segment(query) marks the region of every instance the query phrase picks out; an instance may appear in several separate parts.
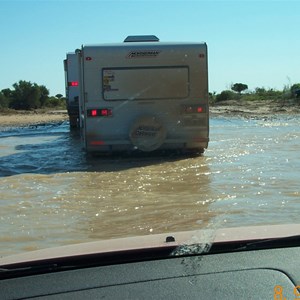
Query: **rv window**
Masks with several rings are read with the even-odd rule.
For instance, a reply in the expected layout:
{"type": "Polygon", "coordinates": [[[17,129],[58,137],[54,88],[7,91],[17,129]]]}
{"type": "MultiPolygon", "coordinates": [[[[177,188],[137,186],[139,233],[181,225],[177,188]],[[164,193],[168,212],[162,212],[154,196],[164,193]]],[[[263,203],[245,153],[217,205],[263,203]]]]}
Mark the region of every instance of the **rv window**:
{"type": "Polygon", "coordinates": [[[189,97],[189,69],[185,65],[184,67],[160,67],[138,68],[120,68],[102,69],[102,80],[103,98],[106,100],[130,100],[177,99],[189,97]]]}

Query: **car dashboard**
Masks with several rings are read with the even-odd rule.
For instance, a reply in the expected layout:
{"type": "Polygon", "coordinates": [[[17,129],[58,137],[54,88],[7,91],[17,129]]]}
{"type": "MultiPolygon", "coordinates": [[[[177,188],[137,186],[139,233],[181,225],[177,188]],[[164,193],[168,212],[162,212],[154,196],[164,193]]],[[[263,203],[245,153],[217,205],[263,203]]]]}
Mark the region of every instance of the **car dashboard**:
{"type": "MultiPolygon", "coordinates": [[[[298,260],[300,256],[300,248],[299,243],[295,247],[289,240],[276,247],[268,245],[257,250],[240,247],[222,252],[220,247],[201,254],[179,254],[171,247],[156,251],[151,250],[152,256],[138,251],[127,254],[126,262],[122,258],[113,262],[109,255],[101,258],[101,264],[98,256],[89,256],[88,263],[83,264],[84,258],[74,258],[72,262],[59,268],[49,264],[48,271],[26,272],[20,276],[4,276],[0,282],[1,299],[141,299],[279,299],[283,300],[300,299],[300,268],[298,260]]],[[[5,266],[2,266],[1,273],[5,272],[5,266]]]]}

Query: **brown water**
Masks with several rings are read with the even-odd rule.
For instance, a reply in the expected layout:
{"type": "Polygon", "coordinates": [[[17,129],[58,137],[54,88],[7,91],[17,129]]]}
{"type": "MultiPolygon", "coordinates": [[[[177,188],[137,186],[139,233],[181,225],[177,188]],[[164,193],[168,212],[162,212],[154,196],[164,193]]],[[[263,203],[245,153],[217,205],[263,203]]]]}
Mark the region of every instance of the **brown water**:
{"type": "Polygon", "coordinates": [[[0,137],[0,256],[49,247],[96,240],[195,229],[299,222],[300,200],[300,139],[300,116],[274,116],[273,118],[255,119],[211,117],[210,135],[211,141],[208,149],[203,156],[193,157],[178,155],[145,155],[137,157],[111,157],[89,158],[81,151],[78,133],[69,133],[68,123],[22,128],[1,128],[0,137]]]}

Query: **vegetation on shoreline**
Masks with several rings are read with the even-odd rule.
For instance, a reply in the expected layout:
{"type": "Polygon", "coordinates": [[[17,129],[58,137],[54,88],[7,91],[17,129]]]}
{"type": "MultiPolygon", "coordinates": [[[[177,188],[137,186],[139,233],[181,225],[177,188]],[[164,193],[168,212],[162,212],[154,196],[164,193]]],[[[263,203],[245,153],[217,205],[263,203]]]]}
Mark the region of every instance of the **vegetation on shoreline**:
{"type": "MultiPolygon", "coordinates": [[[[44,85],[40,85],[26,81],[21,80],[17,83],[13,84],[13,89],[6,88],[0,91],[0,112],[21,111],[38,110],[40,111],[52,109],[66,109],[66,98],[59,94],[53,96],[49,96],[49,90],[44,85]]],[[[234,100],[239,102],[256,101],[272,101],[280,103],[284,105],[287,103],[295,105],[300,105],[300,83],[294,84],[290,86],[285,86],[282,91],[271,89],[267,89],[263,87],[258,87],[253,91],[248,91],[248,85],[241,83],[236,83],[231,85],[231,90],[225,90],[218,94],[214,92],[209,94],[209,99],[210,105],[217,105],[229,100],[234,100]]]]}
{"type": "Polygon", "coordinates": [[[0,91],[0,107],[1,111],[7,111],[11,109],[16,110],[23,110],[44,109],[48,108],[57,109],[66,109],[66,100],[60,93],[55,96],[49,96],[49,91],[44,85],[40,85],[26,81],[21,80],[17,83],[13,84],[13,89],[7,88],[0,91]]]}
{"type": "Polygon", "coordinates": [[[285,86],[282,91],[271,89],[267,89],[263,87],[258,87],[253,91],[248,91],[248,85],[240,83],[236,83],[231,86],[231,90],[223,90],[220,94],[212,93],[209,94],[209,100],[211,105],[217,104],[221,104],[221,102],[230,100],[234,100],[242,102],[247,101],[270,101],[279,102],[283,105],[288,102],[288,103],[292,103],[296,105],[300,105],[300,83],[294,84],[291,86],[285,86]]]}

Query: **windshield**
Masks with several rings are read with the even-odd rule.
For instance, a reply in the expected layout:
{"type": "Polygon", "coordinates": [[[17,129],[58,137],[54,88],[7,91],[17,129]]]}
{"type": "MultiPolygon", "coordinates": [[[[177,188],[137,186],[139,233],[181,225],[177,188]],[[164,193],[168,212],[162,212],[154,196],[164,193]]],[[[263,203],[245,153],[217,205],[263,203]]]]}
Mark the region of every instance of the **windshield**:
{"type": "MultiPolygon", "coordinates": [[[[212,241],[215,230],[221,228],[298,223],[300,204],[300,164],[299,160],[300,140],[300,71],[299,64],[300,42],[298,38],[300,1],[169,1],[0,1],[2,15],[0,21],[1,34],[0,107],[0,257],[53,247],[104,240],[188,231],[196,231],[192,242],[202,241],[201,230],[208,229],[207,244],[212,241]],[[127,36],[134,36],[133,51],[137,51],[139,35],[156,35],[160,40],[140,43],[152,43],[142,48],[157,53],[146,57],[118,57],[118,50],[127,36]],[[117,45],[107,57],[97,56],[96,50],[85,56],[85,45],[94,44],[100,46],[107,43],[117,45]],[[183,50],[171,51],[164,57],[164,43],[188,45],[189,53],[183,50]],[[69,52],[78,57],[71,62],[69,52]],[[75,67],[76,77],[68,74],[75,67]],[[198,43],[208,48],[197,48],[198,43]]],[[[132,42],[126,42],[129,54],[132,42]]]]}

